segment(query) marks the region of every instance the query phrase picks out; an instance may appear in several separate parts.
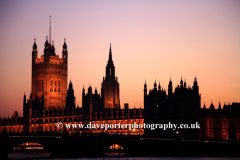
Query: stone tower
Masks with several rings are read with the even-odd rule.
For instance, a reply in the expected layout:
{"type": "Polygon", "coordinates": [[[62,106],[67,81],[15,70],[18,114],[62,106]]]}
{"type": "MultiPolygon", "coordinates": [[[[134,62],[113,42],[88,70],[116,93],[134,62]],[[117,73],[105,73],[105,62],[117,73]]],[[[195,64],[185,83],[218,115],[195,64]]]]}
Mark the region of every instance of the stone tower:
{"type": "Polygon", "coordinates": [[[107,109],[120,109],[120,105],[119,90],[119,84],[117,80],[117,77],[115,77],[115,67],[112,58],[112,54],[111,45],[110,43],[109,57],[108,62],[106,68],[106,74],[105,79],[103,76],[103,81],[101,85],[101,93],[103,100],[104,104],[104,108],[107,109]]]}

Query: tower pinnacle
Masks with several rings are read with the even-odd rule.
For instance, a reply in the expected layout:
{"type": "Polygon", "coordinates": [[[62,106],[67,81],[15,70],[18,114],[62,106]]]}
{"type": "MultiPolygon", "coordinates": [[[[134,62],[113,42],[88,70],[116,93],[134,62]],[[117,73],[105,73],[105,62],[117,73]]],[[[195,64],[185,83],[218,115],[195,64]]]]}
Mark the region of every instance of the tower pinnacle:
{"type": "Polygon", "coordinates": [[[49,42],[51,45],[51,16],[48,17],[50,17],[50,21],[49,32],[49,42]]]}
{"type": "Polygon", "coordinates": [[[110,44],[109,57],[109,58],[108,62],[112,62],[112,55],[111,46],[111,42],[110,44]]]}

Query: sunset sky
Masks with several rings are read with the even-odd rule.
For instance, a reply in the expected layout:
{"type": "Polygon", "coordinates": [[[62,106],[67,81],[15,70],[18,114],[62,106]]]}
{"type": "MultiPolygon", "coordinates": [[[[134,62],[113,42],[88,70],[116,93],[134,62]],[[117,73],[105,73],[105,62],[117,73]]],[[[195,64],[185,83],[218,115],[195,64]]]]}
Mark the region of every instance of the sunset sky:
{"type": "Polygon", "coordinates": [[[120,85],[120,102],[122,109],[125,102],[129,104],[129,108],[143,108],[143,87],[146,79],[148,90],[153,88],[155,80],[167,91],[170,75],[172,80],[174,89],[180,83],[181,77],[186,80],[187,85],[192,87],[195,75],[197,79],[201,96],[201,106],[205,103],[208,108],[212,101],[216,109],[220,100],[222,107],[224,103],[240,102],[240,0],[216,0],[194,1],[178,0],[174,1],[154,0],[132,0],[60,1],[39,1],[11,1],[0,1],[0,77],[0,117],[12,116],[13,111],[17,110],[22,117],[23,98],[25,92],[28,100],[31,90],[31,58],[32,46],[36,37],[39,58],[43,53],[44,44],[49,31],[49,16],[52,16],[52,36],[57,54],[61,57],[62,47],[65,37],[68,48],[68,81],[72,81],[76,99],[76,105],[82,106],[81,95],[83,86],[87,89],[90,85],[100,93],[103,78],[108,58],[110,42],[112,47],[112,56],[115,67],[115,72],[120,85]]]}

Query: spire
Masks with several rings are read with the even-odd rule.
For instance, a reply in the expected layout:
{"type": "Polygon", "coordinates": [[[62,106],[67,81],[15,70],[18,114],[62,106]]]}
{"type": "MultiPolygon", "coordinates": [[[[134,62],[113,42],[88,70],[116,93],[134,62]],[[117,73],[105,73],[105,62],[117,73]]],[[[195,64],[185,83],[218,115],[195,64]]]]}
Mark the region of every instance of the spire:
{"type": "Polygon", "coordinates": [[[196,76],[195,74],[194,85],[195,86],[197,86],[197,81],[196,76]]]}
{"type": "Polygon", "coordinates": [[[51,16],[48,17],[50,17],[50,21],[49,32],[49,43],[51,43],[51,16]]]}
{"type": "Polygon", "coordinates": [[[171,76],[170,77],[169,85],[172,85],[171,76]]]}
{"type": "Polygon", "coordinates": [[[115,69],[112,59],[112,54],[111,45],[110,43],[109,55],[108,64],[107,62],[106,71],[106,78],[108,79],[115,80],[115,69]]]}
{"type": "Polygon", "coordinates": [[[34,38],[33,50],[36,49],[37,49],[36,40],[36,38],[34,38]]]}
{"type": "Polygon", "coordinates": [[[182,75],[181,77],[180,85],[182,88],[183,84],[182,75]]]}
{"type": "Polygon", "coordinates": [[[85,89],[83,84],[82,94],[85,95],[85,89]]]}
{"type": "Polygon", "coordinates": [[[157,86],[156,82],[156,79],[155,78],[154,88],[155,90],[157,86]]]}
{"type": "Polygon", "coordinates": [[[97,95],[97,87],[95,87],[95,95],[97,95]]]}
{"type": "Polygon", "coordinates": [[[218,109],[221,110],[221,105],[219,100],[219,105],[218,109]]]}
{"type": "Polygon", "coordinates": [[[147,86],[146,81],[145,79],[144,89],[147,89],[147,86]]]}
{"type": "Polygon", "coordinates": [[[204,101],[204,105],[203,108],[206,109],[206,106],[204,101]]]}
{"type": "Polygon", "coordinates": [[[212,109],[214,109],[214,106],[211,99],[211,104],[209,108],[212,109]]]}
{"type": "Polygon", "coordinates": [[[66,40],[66,38],[64,38],[64,40],[63,49],[67,49],[66,40]]]}
{"type": "Polygon", "coordinates": [[[160,81],[159,79],[158,91],[159,90],[161,90],[160,81]]]}
{"type": "Polygon", "coordinates": [[[48,36],[46,36],[45,48],[47,48],[49,44],[48,41],[48,36]]]}
{"type": "Polygon", "coordinates": [[[112,56],[111,43],[110,44],[109,57],[109,58],[108,62],[112,62],[112,56]]]}
{"type": "Polygon", "coordinates": [[[72,89],[73,85],[72,87],[72,83],[70,79],[69,88],[70,89],[72,89]]]}

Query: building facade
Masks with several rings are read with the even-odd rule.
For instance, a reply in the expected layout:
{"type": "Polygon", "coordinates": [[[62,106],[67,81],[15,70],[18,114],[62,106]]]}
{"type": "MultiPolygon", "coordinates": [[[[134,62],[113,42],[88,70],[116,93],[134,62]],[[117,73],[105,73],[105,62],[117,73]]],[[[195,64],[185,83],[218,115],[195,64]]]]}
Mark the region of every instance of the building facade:
{"type": "Polygon", "coordinates": [[[187,124],[190,128],[184,129],[178,128],[175,130],[171,129],[163,130],[164,129],[156,130],[145,130],[145,134],[154,136],[173,137],[177,136],[184,137],[191,137],[207,139],[239,140],[240,140],[240,103],[232,103],[232,105],[228,104],[221,107],[220,101],[218,108],[215,108],[212,103],[207,109],[205,105],[201,109],[201,96],[199,93],[199,88],[196,77],[194,80],[192,87],[187,87],[185,82],[181,79],[180,84],[176,87],[174,93],[173,90],[171,78],[168,87],[168,94],[162,89],[160,83],[157,87],[156,81],[154,84],[154,88],[149,90],[148,94],[147,85],[145,81],[144,88],[144,122],[150,124],[169,124],[169,122],[172,124],[176,124],[179,126],[183,124],[187,124]],[[197,124],[199,124],[200,128],[197,128],[197,124]]]}
{"type": "Polygon", "coordinates": [[[93,92],[91,86],[89,86],[88,90],[85,94],[85,89],[82,90],[82,107],[76,106],[75,101],[73,85],[71,80],[67,90],[67,62],[68,54],[66,42],[66,38],[64,41],[62,54],[62,58],[55,54],[55,50],[53,42],[51,43],[46,39],[44,51],[44,55],[39,58],[37,49],[36,40],[34,40],[32,55],[32,76],[31,93],[28,101],[25,94],[23,100],[23,117],[19,117],[16,110],[11,118],[0,118],[0,133],[35,133],[39,134],[58,133],[91,134],[104,133],[130,135],[140,135],[144,134],[144,129],[138,128],[132,129],[119,127],[111,128],[102,128],[96,129],[92,128],[88,129],[82,128],[68,128],[63,125],[63,128],[58,128],[58,122],[62,122],[64,124],[84,124],[86,127],[88,124],[103,125],[107,124],[111,125],[118,124],[144,124],[143,113],[143,109],[120,109],[119,88],[119,84],[115,75],[115,67],[112,58],[111,44],[110,46],[108,62],[106,68],[106,75],[103,79],[101,91],[101,95],[97,91],[93,92]]]}
{"type": "Polygon", "coordinates": [[[103,81],[101,87],[102,85],[101,92],[104,104],[104,108],[107,109],[120,109],[120,105],[119,90],[119,86],[118,79],[119,78],[115,77],[115,67],[112,58],[112,54],[111,45],[110,43],[109,57],[108,62],[106,68],[106,74],[105,79],[103,76],[103,81]]]}
{"type": "MultiPolygon", "coordinates": [[[[44,55],[41,55],[40,59],[39,57],[38,59],[38,52],[35,38],[33,47],[32,56],[32,74],[31,95],[31,99],[34,100],[38,100],[44,109],[59,108],[64,108],[66,104],[67,88],[67,80],[68,54],[66,42],[66,38],[64,41],[62,53],[62,58],[58,58],[60,57],[55,53],[54,41],[50,42],[50,40],[48,43],[48,36],[46,39],[44,51],[44,55]]],[[[37,106],[35,107],[39,107],[41,106],[37,106]]]]}
{"type": "Polygon", "coordinates": [[[28,100],[24,94],[23,101],[23,117],[19,117],[17,111],[14,112],[12,117],[4,118],[0,118],[0,133],[16,133],[21,134],[30,133],[43,134],[54,133],[95,134],[102,133],[132,135],[140,135],[164,137],[174,137],[177,135],[181,137],[221,139],[228,140],[240,140],[240,103],[236,103],[225,105],[221,108],[220,101],[217,110],[212,103],[208,109],[205,105],[201,109],[201,96],[199,93],[199,86],[196,78],[194,79],[192,87],[187,87],[186,82],[181,79],[180,83],[173,92],[173,87],[171,78],[168,85],[168,91],[163,90],[160,84],[154,83],[153,88],[148,91],[146,81],[143,88],[144,99],[144,109],[129,109],[128,104],[124,104],[124,109],[120,109],[120,99],[118,78],[115,75],[115,67],[113,62],[111,44],[109,51],[108,60],[106,68],[106,74],[101,84],[101,91],[93,90],[90,85],[86,92],[84,87],[82,90],[82,107],[76,106],[75,101],[73,84],[71,80],[67,88],[68,64],[68,55],[66,39],[64,41],[61,59],[55,52],[54,43],[45,38],[44,53],[39,59],[37,49],[36,40],[34,40],[32,55],[32,72],[31,93],[28,100]],[[62,128],[57,127],[59,122],[66,124],[83,124],[86,126],[89,124],[99,125],[106,124],[112,125],[117,124],[154,124],[194,124],[199,123],[201,128],[191,129],[183,129],[177,128],[176,130],[170,129],[165,130],[161,129],[157,129],[153,130],[140,128],[129,129],[129,126],[125,128],[116,127],[112,128],[75,128],[73,127],[67,128],[64,124],[62,128]]]}

